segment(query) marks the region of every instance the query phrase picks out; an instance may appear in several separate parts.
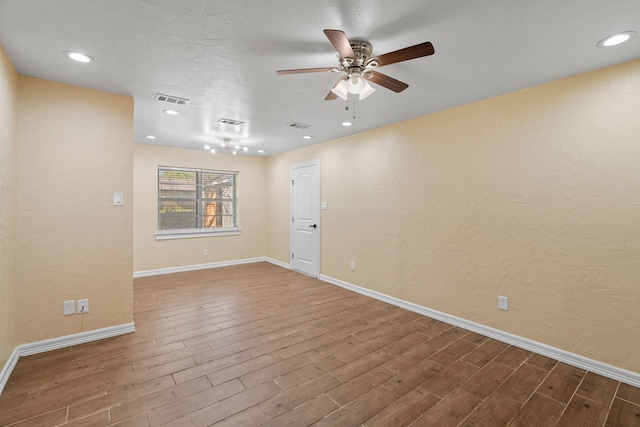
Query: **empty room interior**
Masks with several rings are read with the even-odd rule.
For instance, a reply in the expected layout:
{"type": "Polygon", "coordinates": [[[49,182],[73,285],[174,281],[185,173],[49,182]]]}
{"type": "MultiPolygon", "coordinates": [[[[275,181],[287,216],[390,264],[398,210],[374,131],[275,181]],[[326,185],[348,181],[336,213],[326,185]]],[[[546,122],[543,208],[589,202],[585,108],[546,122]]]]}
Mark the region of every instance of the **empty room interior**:
{"type": "Polygon", "coordinates": [[[431,0],[386,1],[196,1],[0,0],[0,426],[97,426],[259,426],[640,426],[640,35],[640,2],[630,0],[446,2],[431,0]]]}

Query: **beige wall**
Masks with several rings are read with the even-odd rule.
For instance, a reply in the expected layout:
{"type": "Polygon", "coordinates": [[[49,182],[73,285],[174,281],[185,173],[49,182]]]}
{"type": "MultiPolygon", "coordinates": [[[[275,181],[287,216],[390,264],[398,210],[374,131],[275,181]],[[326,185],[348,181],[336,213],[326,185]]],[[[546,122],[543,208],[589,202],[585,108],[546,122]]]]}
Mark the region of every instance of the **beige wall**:
{"type": "Polygon", "coordinates": [[[16,136],[16,127],[18,76],[1,45],[0,47],[0,371],[8,360],[16,345],[16,325],[15,321],[17,313],[16,306],[17,276],[16,245],[17,217],[17,200],[16,163],[17,159],[16,136]]]}
{"type": "Polygon", "coordinates": [[[18,302],[17,324],[19,344],[129,323],[133,320],[132,255],[132,240],[133,98],[27,77],[19,76],[17,141],[18,145],[18,302]],[[63,316],[62,304],[65,300],[89,298],[90,312],[82,315],[63,316]],[[125,206],[113,206],[113,192],[124,192],[125,206]]]}
{"type": "Polygon", "coordinates": [[[179,149],[141,144],[135,144],[134,155],[135,170],[134,183],[134,271],[138,272],[260,257],[264,257],[266,253],[266,221],[265,214],[267,197],[266,192],[266,162],[264,158],[218,154],[213,155],[205,151],[179,149]],[[161,240],[154,239],[157,228],[157,166],[186,167],[231,171],[238,171],[239,225],[242,231],[240,235],[161,240]],[[203,257],[203,249],[207,249],[208,254],[203,257]]]}
{"type": "Polygon", "coordinates": [[[321,198],[330,205],[321,215],[321,270],[322,274],[640,373],[640,285],[640,119],[640,61],[636,61],[513,93],[342,139],[269,158],[268,256],[288,263],[289,243],[289,168],[292,163],[321,159],[321,198]],[[509,296],[510,311],[497,310],[497,295],[509,296]],[[348,270],[351,259],[358,264],[355,273],[348,270]]]}

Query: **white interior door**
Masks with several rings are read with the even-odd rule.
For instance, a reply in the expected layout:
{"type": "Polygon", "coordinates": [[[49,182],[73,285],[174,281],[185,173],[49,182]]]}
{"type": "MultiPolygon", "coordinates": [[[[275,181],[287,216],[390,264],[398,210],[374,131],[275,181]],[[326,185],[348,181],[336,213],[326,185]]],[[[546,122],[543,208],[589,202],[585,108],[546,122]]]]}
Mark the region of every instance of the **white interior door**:
{"type": "Polygon", "coordinates": [[[319,275],[319,235],[320,231],[319,216],[319,161],[293,165],[291,171],[291,265],[294,270],[316,277],[319,275]]]}

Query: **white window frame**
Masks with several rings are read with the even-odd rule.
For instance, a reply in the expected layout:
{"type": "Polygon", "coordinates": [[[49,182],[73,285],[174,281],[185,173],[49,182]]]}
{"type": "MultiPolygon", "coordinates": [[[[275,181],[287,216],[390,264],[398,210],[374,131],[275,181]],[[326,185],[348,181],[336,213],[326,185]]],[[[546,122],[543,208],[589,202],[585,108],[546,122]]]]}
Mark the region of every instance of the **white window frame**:
{"type": "MultiPolygon", "coordinates": [[[[169,167],[167,166],[157,166],[157,185],[156,190],[157,202],[156,209],[157,217],[156,232],[155,236],[157,240],[188,238],[200,237],[221,236],[238,235],[242,231],[239,227],[238,200],[238,171],[226,171],[195,168],[169,167]],[[160,177],[161,171],[180,171],[196,173],[196,198],[192,199],[196,204],[204,203],[202,197],[198,197],[197,194],[201,194],[201,178],[203,173],[216,173],[233,175],[234,186],[233,197],[233,227],[210,227],[179,229],[160,229],[161,214],[160,209],[162,199],[160,197],[160,177]]],[[[202,208],[198,207],[200,212],[197,216],[202,215],[202,208]]],[[[196,221],[202,223],[202,217],[196,221]]]]}

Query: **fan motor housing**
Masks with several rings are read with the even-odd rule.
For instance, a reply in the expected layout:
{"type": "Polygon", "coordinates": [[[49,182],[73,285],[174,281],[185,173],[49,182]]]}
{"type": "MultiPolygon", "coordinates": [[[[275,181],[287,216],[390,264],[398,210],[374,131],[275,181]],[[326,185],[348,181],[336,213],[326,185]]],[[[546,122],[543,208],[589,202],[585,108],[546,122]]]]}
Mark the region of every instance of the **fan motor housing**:
{"type": "Polygon", "coordinates": [[[369,42],[362,40],[350,40],[349,42],[351,46],[355,56],[353,59],[352,66],[356,66],[363,67],[365,66],[372,52],[372,46],[369,42]]]}

